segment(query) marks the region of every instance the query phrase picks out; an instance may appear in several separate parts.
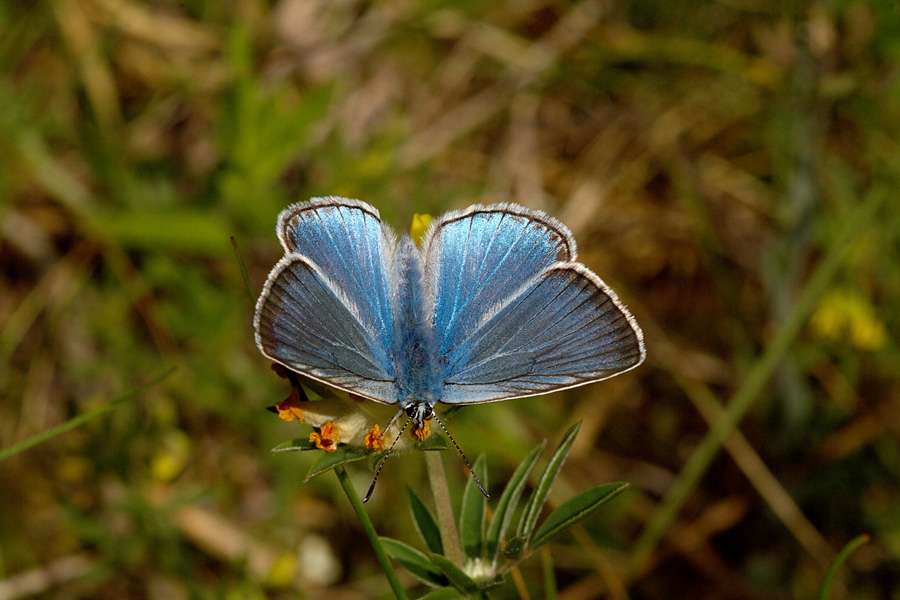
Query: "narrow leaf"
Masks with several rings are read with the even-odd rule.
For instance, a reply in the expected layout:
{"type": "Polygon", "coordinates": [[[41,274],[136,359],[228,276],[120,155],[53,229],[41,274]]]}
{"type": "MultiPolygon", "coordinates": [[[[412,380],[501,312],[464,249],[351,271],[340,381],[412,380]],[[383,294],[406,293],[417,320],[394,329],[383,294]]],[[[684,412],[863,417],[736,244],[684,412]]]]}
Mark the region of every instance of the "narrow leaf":
{"type": "Polygon", "coordinates": [[[834,560],[827,571],[820,591],[819,600],[829,600],[831,589],[836,576],[841,567],[853,552],[861,546],[871,541],[871,536],[867,534],[863,534],[853,539],[843,547],[834,560]]]}
{"type": "Polygon", "coordinates": [[[546,444],[545,440],[532,450],[526,459],[519,465],[507,484],[499,500],[486,537],[487,551],[487,559],[494,561],[498,558],[501,544],[528,480],[546,444]]]}
{"type": "Polygon", "coordinates": [[[427,556],[431,561],[447,578],[453,586],[465,594],[475,594],[478,590],[478,585],[459,567],[442,555],[432,553],[427,556]]]}
{"type": "Polygon", "coordinates": [[[422,539],[429,551],[438,554],[443,554],[443,548],[440,535],[440,531],[435,518],[431,512],[418,496],[411,488],[407,487],[407,491],[410,508],[415,526],[422,539]]]}
{"type": "Polygon", "coordinates": [[[610,483],[591,488],[578,494],[561,505],[548,516],[535,533],[531,547],[536,548],[545,543],[551,538],[575,523],[583,519],[600,506],[622,493],[628,485],[627,483],[610,483]]]}
{"type": "Polygon", "coordinates": [[[446,440],[442,435],[436,433],[431,435],[423,441],[419,442],[415,445],[416,449],[424,451],[447,450],[449,447],[446,440]]]}
{"type": "MultiPolygon", "coordinates": [[[[460,540],[462,545],[464,555],[468,558],[481,558],[484,546],[486,519],[486,499],[476,484],[474,477],[470,477],[465,485],[459,519],[460,540]]],[[[485,458],[483,454],[478,457],[472,469],[486,487],[487,485],[487,472],[485,466],[485,458]]]]}
{"type": "Polygon", "coordinates": [[[314,442],[310,441],[308,437],[306,438],[299,438],[284,442],[278,445],[270,450],[274,453],[297,451],[305,451],[318,449],[314,442]]]}
{"type": "Polygon", "coordinates": [[[528,541],[535,526],[543,505],[558,474],[570,451],[581,425],[580,421],[574,425],[567,431],[562,440],[559,447],[551,458],[534,491],[526,504],[517,528],[517,536],[523,538],[528,541]]]}
{"type": "Polygon", "coordinates": [[[338,448],[335,452],[329,453],[324,453],[322,457],[313,464],[303,481],[306,481],[315,476],[332,469],[337,466],[347,463],[365,459],[370,453],[363,448],[355,447],[346,447],[344,448],[338,448]]]}
{"type": "Polygon", "coordinates": [[[446,587],[430,592],[421,597],[417,600],[456,600],[464,597],[458,589],[451,587],[446,587]]]}
{"type": "Polygon", "coordinates": [[[437,586],[447,586],[449,582],[447,577],[429,559],[426,555],[412,547],[396,539],[381,536],[379,539],[388,555],[417,578],[427,584],[437,586]]]}

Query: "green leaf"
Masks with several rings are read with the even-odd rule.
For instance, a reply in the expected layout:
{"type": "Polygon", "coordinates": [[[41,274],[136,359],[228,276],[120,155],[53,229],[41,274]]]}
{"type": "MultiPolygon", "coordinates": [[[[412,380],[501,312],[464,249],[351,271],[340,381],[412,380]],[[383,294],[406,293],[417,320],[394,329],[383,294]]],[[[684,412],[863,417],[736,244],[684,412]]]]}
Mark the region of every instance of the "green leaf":
{"type": "Polygon", "coordinates": [[[436,433],[431,435],[423,441],[419,442],[415,445],[416,449],[424,451],[447,450],[449,447],[446,440],[442,435],[436,433]]]}
{"type": "Polygon", "coordinates": [[[508,482],[499,500],[486,537],[487,555],[488,560],[496,561],[499,556],[501,541],[504,537],[528,480],[546,444],[546,440],[532,450],[528,456],[517,468],[508,482]]]}
{"type": "Polygon", "coordinates": [[[429,560],[444,574],[453,586],[465,594],[475,594],[479,589],[477,583],[473,580],[460,568],[442,555],[433,553],[428,555],[429,560]]]}
{"type": "Polygon", "coordinates": [[[567,431],[562,440],[559,447],[551,458],[534,491],[526,504],[517,528],[517,536],[529,541],[542,507],[557,476],[570,451],[581,425],[580,421],[574,425],[567,431]]]}
{"type": "Polygon", "coordinates": [[[450,580],[433,564],[425,554],[406,544],[396,539],[381,536],[379,539],[388,555],[409,571],[414,576],[427,584],[437,586],[447,586],[450,580]]]}
{"type": "Polygon", "coordinates": [[[438,554],[443,554],[443,548],[438,525],[436,520],[430,511],[415,492],[411,488],[407,487],[407,491],[410,508],[415,526],[422,539],[429,551],[438,554]]]}
{"type": "MultiPolygon", "coordinates": [[[[474,477],[469,477],[464,490],[459,520],[460,539],[464,555],[468,558],[481,558],[484,546],[486,523],[486,499],[477,485],[474,477]]],[[[472,471],[479,477],[483,485],[487,486],[487,471],[485,467],[485,458],[483,454],[476,459],[472,471]]]]}
{"type": "Polygon", "coordinates": [[[347,463],[365,459],[370,454],[367,450],[360,447],[349,446],[345,447],[340,447],[334,452],[330,453],[326,453],[312,465],[304,480],[307,481],[311,478],[332,469],[337,466],[347,463]]]}
{"type": "Polygon", "coordinates": [[[553,511],[537,530],[531,544],[531,548],[537,548],[562,531],[583,519],[600,506],[622,493],[628,485],[627,483],[609,483],[592,488],[580,493],[567,501],[553,511]]]}
{"type": "Polygon", "coordinates": [[[419,600],[454,600],[465,597],[455,587],[447,587],[430,592],[419,598],[419,600]]]}
{"type": "Polygon", "coordinates": [[[284,442],[271,449],[273,453],[296,451],[305,451],[318,449],[314,442],[311,441],[307,438],[299,438],[284,442]]]}

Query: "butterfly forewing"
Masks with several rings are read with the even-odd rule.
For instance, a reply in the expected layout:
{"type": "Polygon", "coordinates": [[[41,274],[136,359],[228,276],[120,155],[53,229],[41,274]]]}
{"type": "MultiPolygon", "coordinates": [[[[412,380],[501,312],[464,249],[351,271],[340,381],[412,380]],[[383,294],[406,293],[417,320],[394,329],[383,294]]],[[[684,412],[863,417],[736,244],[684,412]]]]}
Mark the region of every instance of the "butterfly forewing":
{"type": "Polygon", "coordinates": [[[314,199],[310,202],[292,205],[279,214],[277,230],[279,238],[288,254],[296,253],[305,256],[336,284],[357,313],[362,323],[384,340],[384,348],[390,348],[394,333],[394,314],[391,304],[390,282],[395,241],[393,234],[382,225],[378,211],[368,204],[344,198],[330,197],[314,199]]]}

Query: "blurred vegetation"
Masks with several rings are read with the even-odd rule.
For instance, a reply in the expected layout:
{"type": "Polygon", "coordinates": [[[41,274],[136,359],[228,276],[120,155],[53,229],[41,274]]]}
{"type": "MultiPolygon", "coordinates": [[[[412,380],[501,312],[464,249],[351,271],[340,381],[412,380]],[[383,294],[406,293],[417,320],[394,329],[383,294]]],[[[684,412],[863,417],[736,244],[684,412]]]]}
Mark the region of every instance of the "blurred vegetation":
{"type": "MultiPolygon", "coordinates": [[[[560,598],[814,598],[837,550],[863,532],[873,537],[850,557],[831,594],[837,598],[900,598],[900,310],[900,8],[890,0],[526,1],[295,0],[234,2],[99,0],[3,1],[0,10],[0,449],[114,401],[175,366],[167,380],[65,434],[0,463],[0,598],[382,598],[391,592],[334,477],[301,482],[312,457],[270,454],[271,447],[304,432],[263,410],[290,392],[254,347],[249,304],[228,238],[235,235],[258,289],[280,255],[274,218],[286,204],[318,195],[344,195],[373,203],[396,229],[408,228],[414,213],[437,213],[476,202],[516,202],[550,212],[573,228],[583,261],[615,288],[645,329],[648,363],[620,378],[559,394],[462,409],[449,426],[470,457],[485,453],[491,481],[499,486],[542,438],[558,439],[575,420],[585,424],[549,500],[552,507],[592,485],[630,481],[628,492],[549,546],[560,598]],[[647,543],[647,529],[700,442],[785,327],[794,321],[803,326],[770,354],[774,370],[724,444],[662,530],[659,543],[647,543]],[[817,268],[828,255],[841,259],[806,313],[796,308],[817,268]],[[847,230],[871,199],[883,199],[876,219],[847,230]]],[[[393,502],[407,485],[428,498],[421,455],[390,460],[368,509],[380,534],[418,544],[410,512],[393,502]]],[[[521,564],[521,580],[491,592],[494,598],[542,597],[545,574],[537,557],[521,564]]],[[[458,501],[467,475],[460,460],[445,457],[458,501]]],[[[352,465],[357,490],[369,485],[369,471],[352,465]]],[[[413,597],[427,589],[401,570],[413,597]]]]}

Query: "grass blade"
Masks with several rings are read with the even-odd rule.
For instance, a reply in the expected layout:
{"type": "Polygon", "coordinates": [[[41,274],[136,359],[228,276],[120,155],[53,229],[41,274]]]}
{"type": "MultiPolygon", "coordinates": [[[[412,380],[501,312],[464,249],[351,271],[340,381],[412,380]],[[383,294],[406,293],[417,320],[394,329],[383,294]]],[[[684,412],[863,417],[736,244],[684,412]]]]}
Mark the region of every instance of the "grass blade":
{"type": "Polygon", "coordinates": [[[851,247],[860,237],[888,196],[887,192],[879,188],[871,193],[860,208],[856,211],[836,242],[831,247],[810,276],[786,320],[746,376],[741,386],[733,395],[722,418],[705,436],[686,463],[637,541],[630,557],[630,569],[636,573],[650,556],[659,541],[720,450],[725,439],[737,426],[754,402],[801,331],[819,300],[837,274],[839,268],[851,254],[851,247]]]}
{"type": "Polygon", "coordinates": [[[834,580],[840,568],[854,551],[871,540],[869,534],[863,534],[855,538],[846,544],[841,550],[829,568],[824,579],[818,600],[828,600],[834,580]]]}
{"type": "Polygon", "coordinates": [[[446,587],[429,593],[419,598],[419,600],[455,600],[463,597],[463,596],[458,589],[451,587],[446,587]]]}
{"type": "Polygon", "coordinates": [[[135,397],[144,391],[158,384],[168,377],[176,369],[173,367],[144,385],[103,406],[68,420],[58,425],[30,437],[0,451],[0,462],[8,458],[75,428],[110,411],[119,404],[135,397]]]}

